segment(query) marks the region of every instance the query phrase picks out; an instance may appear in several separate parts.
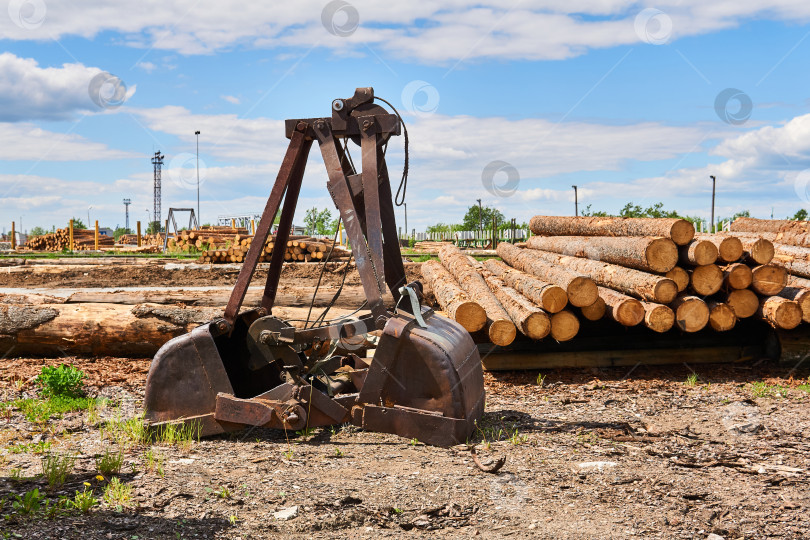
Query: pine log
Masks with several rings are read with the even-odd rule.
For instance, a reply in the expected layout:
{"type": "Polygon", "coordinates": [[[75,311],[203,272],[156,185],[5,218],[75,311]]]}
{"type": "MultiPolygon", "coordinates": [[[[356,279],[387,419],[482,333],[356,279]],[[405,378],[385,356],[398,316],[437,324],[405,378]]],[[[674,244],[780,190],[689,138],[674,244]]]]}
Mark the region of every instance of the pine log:
{"type": "Polygon", "coordinates": [[[669,303],[677,295],[677,285],[671,280],[664,277],[647,273],[613,264],[567,256],[538,250],[530,250],[534,257],[552,264],[562,266],[575,272],[587,275],[595,282],[602,286],[614,289],[629,295],[646,300],[661,303],[669,303]]]}
{"type": "Polygon", "coordinates": [[[807,221],[784,220],[771,220],[746,217],[740,217],[731,223],[731,231],[738,232],[750,232],[754,233],[767,232],[776,233],[788,231],[797,232],[806,232],[810,231],[807,221]]]}
{"type": "Polygon", "coordinates": [[[656,236],[669,238],[679,245],[685,245],[694,237],[695,231],[694,226],[686,220],[674,218],[630,218],[545,216],[534,216],[530,222],[530,228],[533,234],[544,236],[656,236]]]}
{"type": "Polygon", "coordinates": [[[598,297],[597,286],[592,279],[587,276],[553,264],[538,258],[535,251],[518,248],[511,244],[504,242],[497,245],[497,254],[509,265],[525,273],[534,275],[542,280],[559,286],[565,290],[569,301],[573,306],[580,307],[593,304],[598,297]]]}
{"type": "Polygon", "coordinates": [[[775,255],[775,251],[773,242],[754,233],[745,233],[723,232],[722,235],[732,236],[739,239],[744,249],[743,257],[757,264],[769,264],[775,255]]]}
{"type": "Polygon", "coordinates": [[[701,266],[707,265],[715,263],[718,257],[718,250],[714,243],[706,240],[702,240],[694,239],[686,245],[679,247],[679,260],[681,264],[701,266]]]}
{"type": "Polygon", "coordinates": [[[707,296],[718,292],[722,286],[724,277],[723,273],[717,265],[711,264],[703,266],[698,266],[690,271],[690,287],[695,293],[701,296],[707,296]]]}
{"type": "Polygon", "coordinates": [[[435,260],[429,260],[422,264],[421,271],[443,311],[451,318],[460,324],[469,332],[476,332],[485,326],[487,318],[484,309],[470,298],[458,284],[454,277],[448,272],[442,264],[435,260]]]}
{"type": "Polygon", "coordinates": [[[722,235],[732,235],[736,237],[758,237],[773,243],[777,243],[799,247],[810,248],[810,232],[795,230],[797,231],[769,232],[723,232],[722,235]]]}
{"type": "Polygon", "coordinates": [[[732,329],[736,324],[737,318],[732,307],[725,303],[724,303],[711,300],[707,302],[707,306],[710,310],[709,323],[712,329],[716,331],[727,331],[732,329]]]}
{"type": "Polygon", "coordinates": [[[721,294],[720,297],[723,298],[726,304],[732,307],[738,319],[751,317],[756,314],[759,307],[759,300],[756,294],[749,289],[738,289],[729,291],[727,294],[721,294]]]}
{"type": "Polygon", "coordinates": [[[680,267],[676,266],[664,275],[666,277],[674,281],[676,285],[678,293],[683,292],[688,286],[690,281],[690,277],[688,272],[684,269],[680,267]]]}
{"type": "Polygon", "coordinates": [[[708,324],[710,313],[709,309],[705,302],[696,296],[681,295],[676,298],[670,306],[675,311],[675,321],[678,327],[683,331],[691,333],[696,332],[702,329],[708,324]]]}
{"type": "Polygon", "coordinates": [[[695,235],[695,240],[708,241],[713,243],[717,249],[718,253],[718,260],[729,263],[737,261],[743,256],[744,249],[742,243],[739,238],[730,235],[708,234],[699,233],[695,235]]]}
{"type": "Polygon", "coordinates": [[[490,273],[484,278],[490,289],[509,315],[517,328],[525,335],[534,340],[538,340],[547,336],[551,329],[551,325],[549,316],[514,289],[508,286],[499,278],[490,273]]]}
{"type": "Polygon", "coordinates": [[[594,303],[589,306],[584,306],[580,308],[582,315],[587,319],[592,321],[596,321],[602,319],[605,315],[607,307],[605,302],[603,298],[599,297],[594,303]]]}
{"type": "Polygon", "coordinates": [[[574,314],[568,310],[563,310],[551,316],[551,337],[557,341],[562,342],[571,340],[577,335],[580,326],[578,320],[574,314]]]}
{"type": "Polygon", "coordinates": [[[751,286],[753,278],[752,272],[750,267],[742,263],[733,263],[722,268],[724,279],[724,284],[727,288],[736,289],[745,289],[751,286]]]}
{"type": "Polygon", "coordinates": [[[799,305],[802,313],[802,320],[805,322],[810,322],[810,289],[799,287],[786,287],[777,295],[783,298],[794,301],[799,305]]]}
{"type": "Polygon", "coordinates": [[[553,237],[543,236],[535,236],[528,239],[527,248],[601,261],[650,272],[667,272],[677,264],[678,256],[678,248],[671,239],[658,237],[557,236],[553,237]]]}
{"type": "Polygon", "coordinates": [[[660,304],[648,302],[641,302],[645,311],[644,320],[646,327],[656,332],[661,333],[669,331],[673,326],[675,322],[675,315],[672,309],[667,306],[660,304]]]}
{"type": "Polygon", "coordinates": [[[604,287],[599,287],[599,293],[601,298],[605,301],[607,314],[610,318],[624,326],[635,326],[639,324],[644,320],[645,312],[643,305],[637,300],[621,293],[604,287]]]}
{"type": "Polygon", "coordinates": [[[776,328],[789,330],[794,328],[802,322],[802,310],[797,302],[777,296],[769,296],[761,299],[759,309],[757,313],[758,316],[769,323],[776,328]]]}
{"type": "Polygon", "coordinates": [[[516,336],[516,328],[510,317],[490,290],[483,278],[460,250],[453,245],[443,246],[439,253],[439,258],[447,270],[454,276],[461,287],[470,297],[483,308],[486,313],[488,321],[487,333],[491,342],[497,345],[504,346],[511,344],[516,336]]]}
{"type": "Polygon", "coordinates": [[[496,259],[489,259],[483,262],[485,268],[494,275],[502,279],[509,286],[516,290],[549,313],[556,313],[562,310],[568,303],[568,295],[562,287],[545,281],[515,269],[496,259]]]}
{"type": "Polygon", "coordinates": [[[773,264],[759,266],[752,269],[752,283],[751,288],[759,294],[767,296],[776,296],[787,284],[787,270],[773,264]]]}

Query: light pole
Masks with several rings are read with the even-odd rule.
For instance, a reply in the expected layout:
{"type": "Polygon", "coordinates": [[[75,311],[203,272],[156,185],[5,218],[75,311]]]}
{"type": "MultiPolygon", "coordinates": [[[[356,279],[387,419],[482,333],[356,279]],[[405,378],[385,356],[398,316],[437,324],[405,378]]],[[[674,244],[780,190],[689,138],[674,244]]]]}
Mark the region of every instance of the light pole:
{"type": "Polygon", "coordinates": [[[576,185],[572,185],[573,190],[574,188],[575,202],[575,216],[578,216],[578,189],[576,185]]]}
{"type": "Polygon", "coordinates": [[[87,227],[89,230],[90,226],[90,211],[93,207],[91,204],[89,207],[88,205],[87,217],[88,215],[87,227]]]}
{"type": "MultiPolygon", "coordinates": [[[[482,201],[481,199],[477,199],[477,200],[479,207],[479,231],[482,236],[483,234],[483,220],[482,205],[482,201]]],[[[482,240],[483,242],[483,237],[482,240]]]]}
{"type": "Polygon", "coordinates": [[[714,232],[714,226],[715,204],[715,192],[716,178],[714,175],[710,175],[713,184],[712,187],[712,192],[711,215],[711,223],[710,232],[714,232]]]}
{"type": "Polygon", "coordinates": [[[199,136],[201,132],[199,130],[195,131],[196,139],[196,161],[197,183],[197,219],[198,223],[201,223],[200,210],[200,203],[199,190],[200,186],[199,175],[199,136]]]}
{"type": "Polygon", "coordinates": [[[147,234],[150,228],[152,224],[152,220],[151,213],[149,209],[144,210],[146,211],[148,216],[147,227],[147,234]]]}
{"type": "Polygon", "coordinates": [[[408,232],[407,215],[407,203],[403,203],[404,209],[404,221],[406,237],[408,236],[407,230],[408,232]]]}

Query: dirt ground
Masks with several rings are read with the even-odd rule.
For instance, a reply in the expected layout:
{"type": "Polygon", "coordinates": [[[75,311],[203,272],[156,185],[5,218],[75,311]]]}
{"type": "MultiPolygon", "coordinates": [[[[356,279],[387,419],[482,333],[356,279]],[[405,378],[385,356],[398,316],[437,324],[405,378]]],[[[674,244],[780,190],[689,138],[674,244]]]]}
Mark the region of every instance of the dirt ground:
{"type": "MultiPolygon", "coordinates": [[[[381,537],[586,538],[724,538],[808,538],[808,481],[808,372],[758,364],[732,365],[648,367],[487,374],[486,414],[475,440],[484,455],[506,456],[506,464],[497,475],[477,470],[465,445],[443,450],[388,435],[362,432],[348,426],[319,430],[306,441],[302,435],[259,429],[193,442],[188,448],[164,444],[150,448],[162,461],[162,474],[147,467],[144,445],[128,445],[121,480],[132,488],[132,500],[124,507],[97,506],[88,514],[50,519],[27,519],[3,508],[0,528],[7,537],[107,539],[166,538],[377,538],[381,537]]],[[[132,417],[140,411],[148,360],[59,358],[61,359],[0,359],[0,399],[7,401],[34,393],[32,379],[45,364],[72,363],[88,373],[89,393],[113,399],[94,425],[85,412],[70,413],[41,427],[30,423],[15,409],[0,419],[0,497],[46,487],[41,473],[41,454],[18,450],[21,443],[50,442],[50,451],[75,453],[77,467],[60,493],[72,494],[87,482],[98,496],[106,480],[96,480],[95,457],[112,444],[99,433],[105,418],[132,417]]]]}

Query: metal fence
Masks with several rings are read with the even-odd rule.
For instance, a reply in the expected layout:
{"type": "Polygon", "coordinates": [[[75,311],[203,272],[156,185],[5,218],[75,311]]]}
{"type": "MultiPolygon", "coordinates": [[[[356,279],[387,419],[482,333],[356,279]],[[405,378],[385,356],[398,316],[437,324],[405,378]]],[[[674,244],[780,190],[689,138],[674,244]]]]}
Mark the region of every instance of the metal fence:
{"type": "MultiPolygon", "coordinates": [[[[482,231],[463,231],[441,232],[416,232],[414,236],[416,241],[446,241],[469,242],[487,242],[491,241],[493,235],[491,230],[486,230],[482,231]]],[[[529,238],[529,231],[525,229],[504,229],[497,231],[497,238],[500,240],[522,240],[529,238]]]]}

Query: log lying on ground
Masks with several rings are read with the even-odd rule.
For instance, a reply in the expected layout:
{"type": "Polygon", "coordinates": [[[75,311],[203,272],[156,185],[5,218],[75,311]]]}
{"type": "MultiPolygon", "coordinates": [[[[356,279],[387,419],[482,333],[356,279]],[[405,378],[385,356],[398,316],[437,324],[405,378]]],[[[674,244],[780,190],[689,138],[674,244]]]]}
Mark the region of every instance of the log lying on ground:
{"type": "Polygon", "coordinates": [[[562,342],[571,340],[576,336],[580,328],[579,321],[575,315],[568,310],[563,310],[551,316],[551,337],[557,341],[562,342]]]}
{"type": "Polygon", "coordinates": [[[665,278],[666,277],[674,281],[676,285],[678,293],[683,292],[688,286],[690,281],[690,277],[687,271],[681,267],[676,266],[665,274],[665,278]]]}
{"type": "Polygon", "coordinates": [[[638,300],[608,288],[603,287],[599,287],[599,293],[601,298],[605,301],[607,314],[610,318],[624,326],[635,326],[641,323],[644,319],[645,311],[643,305],[638,300]]]}
{"type": "Polygon", "coordinates": [[[529,250],[533,257],[551,264],[561,266],[582,274],[588,275],[593,281],[602,286],[614,289],[629,295],[646,300],[661,303],[669,303],[677,295],[677,286],[673,281],[667,278],[612,264],[562,255],[538,250],[529,250]]]}
{"type": "Polygon", "coordinates": [[[719,234],[737,237],[740,241],[744,250],[743,257],[757,264],[769,264],[773,258],[775,253],[774,244],[769,240],[761,237],[752,233],[743,233],[725,232],[719,234]]]}
{"type": "Polygon", "coordinates": [[[682,331],[689,332],[696,332],[704,328],[709,323],[710,310],[704,301],[695,296],[681,295],[674,300],[670,306],[675,311],[675,320],[676,324],[682,331]]]}
{"type": "Polygon", "coordinates": [[[769,266],[778,266],[783,268],[791,274],[806,278],[810,278],[810,262],[802,260],[797,260],[793,259],[787,260],[780,257],[775,257],[771,262],[769,266]]]}
{"type": "Polygon", "coordinates": [[[799,247],[810,248],[810,232],[800,231],[771,232],[731,232],[725,231],[720,234],[742,238],[747,237],[756,238],[760,238],[771,242],[775,244],[778,243],[785,245],[790,245],[799,247]]]}
{"type": "Polygon", "coordinates": [[[566,290],[569,303],[577,307],[588,306],[594,303],[598,297],[597,287],[593,280],[586,275],[552,264],[537,257],[535,251],[518,248],[511,244],[503,242],[497,246],[497,254],[509,265],[525,273],[534,275],[544,281],[555,284],[566,290]]]}
{"type": "Polygon", "coordinates": [[[627,267],[650,272],[666,272],[670,270],[677,264],[678,256],[678,250],[673,241],[667,238],[651,237],[557,236],[553,237],[543,236],[534,236],[527,241],[527,248],[602,261],[627,267]]]}
{"type": "Polygon", "coordinates": [[[698,266],[689,271],[690,275],[690,288],[696,293],[701,296],[707,296],[718,292],[722,286],[724,277],[723,273],[718,266],[712,264],[702,266],[698,266]]]}
{"type": "Polygon", "coordinates": [[[594,217],[534,216],[530,222],[530,228],[533,234],[545,236],[655,236],[669,238],[679,245],[685,245],[694,237],[695,231],[694,226],[688,221],[675,218],[626,218],[594,217]]]}
{"type": "Polygon", "coordinates": [[[435,260],[429,260],[422,264],[421,271],[443,311],[451,318],[460,324],[469,332],[476,332],[485,326],[487,318],[484,309],[469,297],[465,291],[460,287],[455,279],[445,268],[442,264],[435,260]]]}
{"type": "Polygon", "coordinates": [[[745,289],[751,286],[753,278],[752,272],[750,267],[741,263],[733,263],[722,268],[724,279],[724,285],[729,288],[736,289],[745,289]]]}
{"type": "Polygon", "coordinates": [[[603,298],[599,297],[594,303],[589,306],[584,306],[580,308],[582,315],[587,319],[592,321],[596,321],[602,319],[605,315],[607,307],[605,302],[603,298]]]}
{"type": "Polygon", "coordinates": [[[679,260],[681,264],[702,266],[715,263],[718,257],[718,248],[711,241],[694,239],[687,244],[679,248],[679,260]]]}
{"type": "Polygon", "coordinates": [[[756,294],[749,289],[737,289],[732,290],[727,293],[718,295],[723,301],[733,309],[738,319],[753,317],[759,308],[759,300],[756,294]]]}
{"type": "Polygon", "coordinates": [[[505,346],[511,344],[516,336],[516,327],[507,313],[490,290],[483,278],[460,250],[451,244],[440,249],[439,256],[442,263],[445,267],[455,278],[463,290],[483,308],[488,318],[488,326],[487,331],[490,341],[497,345],[505,346]]]}
{"type": "Polygon", "coordinates": [[[568,296],[565,290],[561,287],[515,269],[496,259],[489,259],[483,262],[485,268],[494,275],[502,279],[506,284],[519,292],[547,312],[552,314],[560,311],[568,304],[568,296]]]}
{"type": "Polygon", "coordinates": [[[787,272],[784,268],[771,264],[758,266],[752,269],[752,281],[751,288],[759,294],[767,296],[776,296],[787,284],[787,272]]]}
{"type": "Polygon", "coordinates": [[[794,301],[799,305],[802,313],[802,320],[805,322],[810,322],[810,289],[799,287],[786,287],[781,291],[779,292],[778,296],[794,301]]]}
{"type": "Polygon", "coordinates": [[[747,232],[754,233],[767,232],[776,233],[789,231],[796,232],[809,232],[810,228],[807,221],[783,220],[771,220],[746,217],[740,217],[731,223],[731,231],[736,232],[747,232]]]}
{"type": "Polygon", "coordinates": [[[736,324],[737,318],[733,309],[730,305],[712,300],[707,302],[707,306],[710,310],[709,323],[712,329],[716,331],[727,331],[732,329],[736,324]]]}
{"type": "Polygon", "coordinates": [[[759,309],[757,315],[768,322],[776,328],[789,330],[794,328],[802,322],[802,311],[798,303],[789,299],[776,296],[766,297],[761,299],[759,309]]]}
{"type": "Polygon", "coordinates": [[[742,243],[739,238],[728,235],[705,234],[699,233],[695,235],[695,240],[706,241],[713,243],[717,249],[718,253],[718,260],[730,263],[739,260],[743,255],[744,249],[742,243]]]}
{"type": "Polygon", "coordinates": [[[492,292],[509,315],[516,326],[523,334],[532,339],[537,340],[542,339],[550,333],[551,327],[550,317],[542,310],[536,306],[514,289],[506,285],[501,279],[490,274],[484,279],[492,292]]]}
{"type": "Polygon", "coordinates": [[[646,327],[656,332],[661,333],[669,331],[673,326],[675,322],[675,315],[672,309],[667,306],[660,304],[648,302],[641,302],[645,311],[644,320],[646,327]]]}

